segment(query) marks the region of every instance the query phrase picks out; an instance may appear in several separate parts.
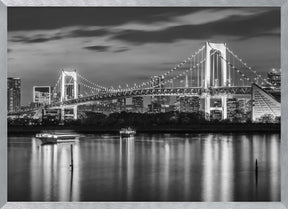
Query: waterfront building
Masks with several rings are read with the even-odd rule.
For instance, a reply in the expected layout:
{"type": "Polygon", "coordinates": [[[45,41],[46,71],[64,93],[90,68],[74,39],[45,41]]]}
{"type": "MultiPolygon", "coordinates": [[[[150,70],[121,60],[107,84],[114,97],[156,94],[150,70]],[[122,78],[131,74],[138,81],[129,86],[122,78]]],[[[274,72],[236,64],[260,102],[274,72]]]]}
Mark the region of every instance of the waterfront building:
{"type": "Polygon", "coordinates": [[[9,112],[19,110],[21,102],[21,79],[19,78],[15,78],[9,77],[7,81],[7,111],[9,112]]]}
{"type": "Polygon", "coordinates": [[[200,98],[198,97],[192,97],[182,96],[184,97],[179,97],[180,107],[180,112],[192,112],[194,113],[199,112],[200,106],[200,98]]]}
{"type": "Polygon", "coordinates": [[[237,101],[237,99],[235,98],[228,98],[227,101],[227,119],[231,121],[233,121],[236,116],[237,106],[238,106],[237,101]]]}
{"type": "Polygon", "coordinates": [[[126,99],[124,98],[119,98],[118,100],[117,98],[117,103],[116,108],[117,112],[121,112],[126,110],[126,99]]]}
{"type": "Polygon", "coordinates": [[[161,104],[157,103],[158,102],[153,102],[152,100],[151,104],[148,105],[149,112],[152,113],[160,113],[161,111],[161,104]]]}
{"type": "Polygon", "coordinates": [[[144,104],[143,99],[143,97],[132,97],[132,106],[133,112],[135,112],[142,113],[143,111],[143,102],[144,104]]]}
{"type": "Polygon", "coordinates": [[[271,71],[267,73],[267,78],[268,82],[269,82],[275,86],[275,87],[280,88],[281,84],[281,70],[272,69],[271,71]]]}
{"type": "Polygon", "coordinates": [[[51,103],[51,87],[49,86],[33,86],[33,103],[36,103],[42,105],[47,105],[51,103]]]}
{"type": "Polygon", "coordinates": [[[175,105],[162,105],[161,108],[161,112],[166,112],[164,113],[176,111],[176,109],[175,105]]]}

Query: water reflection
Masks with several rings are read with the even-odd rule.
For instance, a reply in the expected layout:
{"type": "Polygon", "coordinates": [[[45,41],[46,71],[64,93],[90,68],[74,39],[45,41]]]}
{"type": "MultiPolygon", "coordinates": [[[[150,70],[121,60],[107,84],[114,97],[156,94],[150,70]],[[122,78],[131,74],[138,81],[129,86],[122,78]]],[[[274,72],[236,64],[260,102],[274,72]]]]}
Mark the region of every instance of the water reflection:
{"type": "Polygon", "coordinates": [[[32,137],[10,137],[8,144],[8,201],[280,201],[280,141],[279,134],[265,134],[261,135],[253,134],[170,134],[159,134],[149,135],[143,134],[130,138],[121,138],[111,135],[88,135],[73,144],[73,152],[74,168],[72,173],[70,168],[71,156],[70,144],[42,145],[40,141],[32,137]],[[257,185],[255,177],[255,162],[257,158],[258,166],[257,185]]]}
{"type": "Polygon", "coordinates": [[[78,143],[73,143],[73,150],[74,162],[75,166],[72,173],[70,166],[71,162],[71,156],[70,143],[63,144],[47,145],[43,145],[37,138],[32,138],[32,143],[31,162],[30,166],[31,184],[31,201],[49,201],[53,200],[58,201],[79,201],[79,185],[80,179],[79,175],[80,167],[80,151],[78,143]]]}

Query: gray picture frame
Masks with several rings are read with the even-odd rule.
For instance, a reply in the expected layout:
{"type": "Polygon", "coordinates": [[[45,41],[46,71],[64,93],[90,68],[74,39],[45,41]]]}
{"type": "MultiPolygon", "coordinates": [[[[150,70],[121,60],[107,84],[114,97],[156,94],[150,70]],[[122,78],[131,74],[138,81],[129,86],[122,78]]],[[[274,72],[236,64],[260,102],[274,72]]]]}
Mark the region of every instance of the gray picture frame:
{"type": "Polygon", "coordinates": [[[213,208],[226,209],[230,208],[245,209],[261,209],[265,208],[270,209],[281,209],[288,208],[288,136],[288,93],[288,84],[288,76],[288,0],[220,0],[147,0],[143,1],[131,0],[96,0],[27,0],[0,0],[0,94],[1,98],[0,105],[0,118],[1,116],[0,130],[0,207],[4,209],[22,209],[26,208],[33,209],[39,208],[52,209],[65,209],[104,208],[126,209],[145,208],[155,209],[186,208],[184,209],[203,208],[208,209],[213,208]],[[281,107],[282,111],[281,132],[281,202],[7,202],[7,110],[7,91],[6,93],[7,77],[7,8],[17,6],[64,6],[94,6],[98,7],[105,6],[114,6],[118,7],[129,6],[141,6],[152,7],[156,6],[181,7],[209,6],[222,7],[281,7],[281,56],[282,82],[281,97],[282,102],[281,107]]]}

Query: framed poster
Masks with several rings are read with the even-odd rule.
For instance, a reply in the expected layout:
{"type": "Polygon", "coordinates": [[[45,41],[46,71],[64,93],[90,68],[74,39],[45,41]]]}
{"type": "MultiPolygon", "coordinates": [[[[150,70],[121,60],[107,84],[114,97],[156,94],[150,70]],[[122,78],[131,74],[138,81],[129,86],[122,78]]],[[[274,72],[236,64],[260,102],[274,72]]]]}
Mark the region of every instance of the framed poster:
{"type": "Polygon", "coordinates": [[[283,92],[288,89],[285,84],[287,67],[287,1],[229,2],[206,1],[202,2],[140,2],[130,1],[109,3],[105,2],[48,1],[38,2],[6,1],[0,6],[1,60],[0,92],[4,99],[1,103],[1,156],[0,165],[1,205],[5,208],[206,208],[287,208],[287,166],[286,96],[283,92]]]}

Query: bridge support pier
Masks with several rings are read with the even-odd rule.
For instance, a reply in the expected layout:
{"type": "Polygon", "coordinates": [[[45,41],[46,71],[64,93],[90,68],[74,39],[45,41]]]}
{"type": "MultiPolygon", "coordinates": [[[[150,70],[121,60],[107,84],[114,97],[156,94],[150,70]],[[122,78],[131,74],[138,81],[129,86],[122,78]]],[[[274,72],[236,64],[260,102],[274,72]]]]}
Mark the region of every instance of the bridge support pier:
{"type": "Polygon", "coordinates": [[[78,109],[76,104],[75,106],[71,107],[61,107],[61,121],[66,121],[64,120],[68,118],[70,119],[77,120],[78,118],[78,109]]]}
{"type": "MultiPolygon", "coordinates": [[[[216,109],[221,110],[222,114],[222,118],[223,120],[227,119],[227,97],[226,95],[222,95],[220,98],[221,98],[221,107],[219,108],[215,108],[211,107],[211,95],[205,95],[205,99],[204,100],[205,104],[204,106],[205,118],[206,120],[210,120],[210,118],[211,110],[215,110],[216,109]]],[[[220,97],[216,97],[218,98],[220,97]]]]}
{"type": "Polygon", "coordinates": [[[227,119],[227,96],[225,95],[220,97],[222,97],[222,118],[223,120],[227,119]]]}
{"type": "Polygon", "coordinates": [[[210,110],[211,106],[210,101],[211,100],[210,95],[206,95],[204,101],[205,104],[204,105],[205,118],[206,120],[210,120],[210,110]]]}

